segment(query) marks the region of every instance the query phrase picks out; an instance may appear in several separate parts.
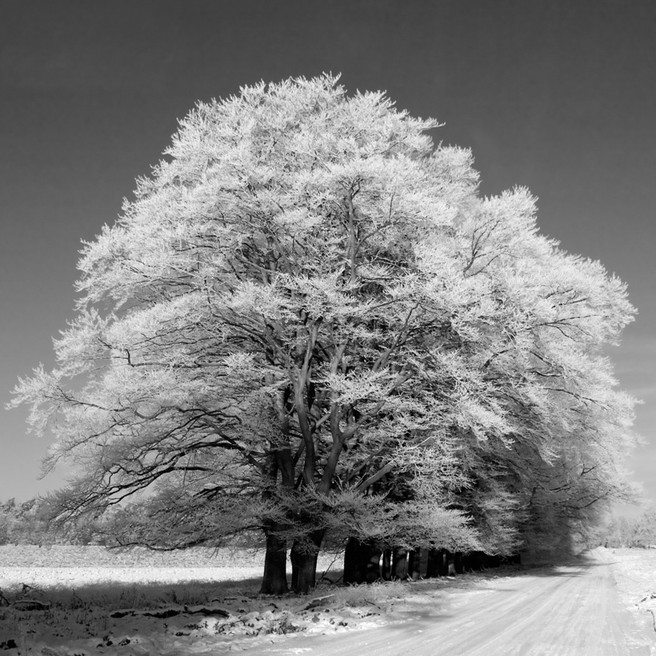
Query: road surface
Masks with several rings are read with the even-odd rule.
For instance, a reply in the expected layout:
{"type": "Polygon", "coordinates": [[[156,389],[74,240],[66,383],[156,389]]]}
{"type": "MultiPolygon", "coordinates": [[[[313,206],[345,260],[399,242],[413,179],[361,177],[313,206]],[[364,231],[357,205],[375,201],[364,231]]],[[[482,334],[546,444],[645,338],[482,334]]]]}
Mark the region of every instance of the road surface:
{"type": "Polygon", "coordinates": [[[308,656],[611,656],[649,656],[655,653],[650,645],[656,641],[620,602],[608,557],[596,555],[578,563],[552,569],[534,570],[513,576],[484,580],[470,588],[461,588],[409,600],[404,609],[407,619],[377,628],[319,636],[300,636],[241,652],[245,655],[308,656]]]}

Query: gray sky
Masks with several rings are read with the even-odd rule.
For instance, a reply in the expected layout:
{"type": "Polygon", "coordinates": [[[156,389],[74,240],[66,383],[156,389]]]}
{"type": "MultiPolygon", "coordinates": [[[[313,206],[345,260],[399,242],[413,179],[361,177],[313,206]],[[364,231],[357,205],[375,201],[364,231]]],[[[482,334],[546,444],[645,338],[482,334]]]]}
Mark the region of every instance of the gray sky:
{"type": "MultiPolygon", "coordinates": [[[[413,115],[432,116],[445,123],[436,139],[473,148],[486,195],[520,183],[539,197],[541,231],[559,239],[565,249],[599,260],[628,283],[631,299],[641,312],[613,356],[622,385],[643,400],[636,427],[646,440],[630,461],[648,496],[656,501],[656,301],[653,294],[655,277],[656,137],[656,4],[650,0],[268,0],[0,0],[0,401],[5,403],[18,375],[28,374],[38,361],[51,365],[51,339],[71,316],[79,239],[90,239],[117,216],[122,198],[132,192],[135,177],[149,172],[182,117],[197,100],[234,94],[241,84],[338,71],[348,89],[384,89],[413,115]]],[[[47,442],[26,435],[23,412],[0,410],[0,498],[26,498],[59,485],[61,474],[36,481],[47,442]]]]}

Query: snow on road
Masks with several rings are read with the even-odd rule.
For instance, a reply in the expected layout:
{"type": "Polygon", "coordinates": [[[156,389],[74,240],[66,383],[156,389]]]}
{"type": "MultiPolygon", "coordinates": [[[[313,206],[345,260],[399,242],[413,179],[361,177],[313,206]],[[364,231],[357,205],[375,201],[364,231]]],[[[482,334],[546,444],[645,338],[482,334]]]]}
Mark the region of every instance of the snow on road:
{"type": "Polygon", "coordinates": [[[288,656],[348,656],[353,655],[402,656],[650,656],[656,652],[650,644],[653,640],[618,598],[611,562],[607,553],[600,549],[579,564],[550,569],[530,570],[525,574],[489,580],[477,589],[454,590],[448,595],[423,595],[409,599],[400,612],[405,617],[384,627],[329,636],[300,636],[241,652],[246,656],[267,655],[288,656]]]}

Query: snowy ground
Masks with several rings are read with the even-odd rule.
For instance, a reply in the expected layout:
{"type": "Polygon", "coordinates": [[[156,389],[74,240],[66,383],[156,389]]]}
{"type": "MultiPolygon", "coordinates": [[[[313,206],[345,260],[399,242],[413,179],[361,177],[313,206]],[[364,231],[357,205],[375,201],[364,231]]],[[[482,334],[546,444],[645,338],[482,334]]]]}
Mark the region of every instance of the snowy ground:
{"type": "MultiPolygon", "coordinates": [[[[283,599],[258,595],[263,553],[254,551],[194,549],[181,553],[158,553],[137,549],[119,552],[97,547],[49,547],[1,546],[0,551],[0,651],[53,655],[123,654],[172,654],[223,653],[265,637],[272,638],[292,632],[334,632],[344,630],[350,623],[371,624],[374,615],[364,598],[365,610],[359,610],[349,597],[352,591],[340,589],[342,611],[337,612],[322,605],[316,609],[304,610],[311,599],[288,596],[283,599]]],[[[334,570],[339,561],[333,554],[323,554],[319,563],[319,573],[334,570]]]]}
{"type": "Polygon", "coordinates": [[[656,549],[608,549],[603,551],[612,569],[620,598],[625,606],[630,609],[641,626],[646,627],[653,636],[656,645],[656,549]]]}
{"type": "MultiPolygon", "coordinates": [[[[109,655],[213,656],[236,651],[252,654],[349,654],[375,652],[379,656],[413,653],[434,656],[530,656],[629,656],[646,656],[655,653],[656,635],[651,626],[656,609],[656,551],[597,549],[585,562],[555,569],[521,570],[490,570],[486,573],[424,581],[343,588],[324,584],[311,596],[264,597],[258,594],[259,554],[195,550],[187,554],[113,553],[97,548],[12,549],[0,547],[0,650],[10,654],[40,654],[44,656],[109,655]]],[[[322,560],[324,570],[333,557],[322,560]]]]}
{"type": "MultiPolygon", "coordinates": [[[[257,549],[230,549],[194,548],[181,551],[155,551],[137,547],[126,549],[109,549],[99,546],[83,546],[61,545],[46,546],[26,545],[0,545],[0,569],[10,567],[46,567],[50,568],[83,567],[99,567],[110,568],[133,567],[170,568],[208,568],[220,566],[238,567],[263,567],[263,552],[257,549]]],[[[333,558],[330,554],[322,554],[320,568],[331,562],[333,558]]]]}
{"type": "MultiPolygon", "coordinates": [[[[621,580],[625,571],[654,564],[654,560],[637,553],[613,554],[601,549],[561,566],[524,569],[511,574],[500,572],[498,576],[478,578],[472,585],[462,585],[458,579],[448,591],[428,581],[396,606],[392,621],[374,630],[354,631],[331,637],[298,635],[276,645],[253,645],[243,656],[293,656],[350,656],[354,654],[375,654],[379,656],[542,656],[652,656],[656,651],[653,629],[642,624],[639,612],[632,614],[619,594],[616,580],[621,580]]],[[[637,590],[623,581],[627,594],[633,599],[637,590]]],[[[656,570],[650,569],[653,582],[656,570]]]]}
{"type": "Polygon", "coordinates": [[[113,568],[107,567],[78,567],[44,568],[14,567],[0,569],[0,589],[9,591],[19,589],[23,584],[44,589],[49,589],[62,587],[74,589],[104,584],[152,584],[157,583],[170,585],[200,581],[207,582],[217,582],[258,578],[262,571],[261,567],[172,568],[134,567],[113,568]]]}
{"type": "MultiPolygon", "coordinates": [[[[213,549],[200,548],[190,549],[183,552],[156,552],[141,548],[125,550],[111,550],[96,546],[62,546],[0,545],[0,590],[10,591],[18,589],[24,584],[44,589],[75,589],[104,584],[176,584],[197,582],[218,583],[259,578],[262,573],[263,553],[257,550],[213,549]]],[[[320,574],[333,571],[340,566],[340,557],[334,554],[321,554],[317,568],[320,574]]]]}

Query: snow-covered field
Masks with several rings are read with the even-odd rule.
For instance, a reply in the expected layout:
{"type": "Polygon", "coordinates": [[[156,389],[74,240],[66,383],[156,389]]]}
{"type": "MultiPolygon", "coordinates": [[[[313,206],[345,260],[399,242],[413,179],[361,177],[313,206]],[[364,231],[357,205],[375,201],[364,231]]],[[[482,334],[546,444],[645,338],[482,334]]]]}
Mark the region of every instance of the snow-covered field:
{"type": "Polygon", "coordinates": [[[626,607],[630,609],[640,624],[649,628],[654,631],[654,638],[656,643],[656,549],[607,549],[605,555],[611,565],[620,598],[626,607]]]}
{"type": "MultiPolygon", "coordinates": [[[[263,567],[263,551],[256,549],[228,549],[194,548],[181,551],[155,551],[137,547],[126,549],[109,549],[99,546],[82,546],[60,545],[47,546],[25,545],[0,545],[0,568],[13,567],[131,567],[205,568],[210,567],[263,567]]],[[[322,555],[322,562],[333,559],[328,555],[322,555]]]]}
{"type": "MultiPolygon", "coordinates": [[[[46,546],[0,546],[0,650],[20,650],[13,653],[37,653],[49,656],[83,654],[188,654],[224,652],[236,648],[245,640],[251,645],[258,635],[270,639],[295,631],[341,631],[351,622],[373,615],[368,608],[362,613],[344,596],[345,611],[339,614],[327,609],[304,611],[309,599],[294,597],[276,599],[258,594],[263,558],[260,551],[193,549],[182,552],[155,552],[139,549],[112,551],[99,547],[46,546]]],[[[319,561],[319,574],[339,566],[339,557],[325,553],[319,561]]]]}
{"type": "Polygon", "coordinates": [[[85,566],[56,568],[40,567],[13,567],[0,569],[0,589],[11,591],[20,588],[23,584],[44,589],[61,588],[82,588],[99,584],[150,584],[154,583],[169,584],[192,583],[196,581],[210,582],[237,581],[259,577],[262,572],[262,567],[217,567],[209,568],[165,567],[161,568],[145,567],[126,567],[118,568],[85,566]]]}
{"type": "MultiPolygon", "coordinates": [[[[29,545],[1,545],[0,550],[0,590],[10,591],[18,589],[24,584],[44,589],[65,589],[86,588],[100,584],[175,584],[199,582],[220,584],[229,581],[241,581],[258,578],[262,575],[263,552],[256,550],[212,549],[201,548],[189,549],[183,552],[156,552],[141,548],[117,551],[95,546],[53,546],[41,547],[29,545]]],[[[339,558],[331,554],[322,554],[319,564],[319,573],[339,567],[339,558]]]]}

